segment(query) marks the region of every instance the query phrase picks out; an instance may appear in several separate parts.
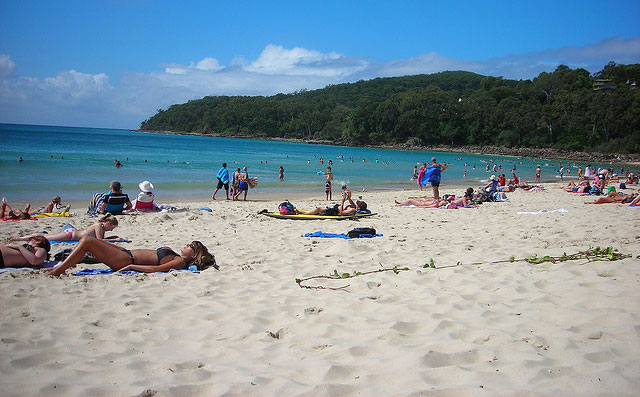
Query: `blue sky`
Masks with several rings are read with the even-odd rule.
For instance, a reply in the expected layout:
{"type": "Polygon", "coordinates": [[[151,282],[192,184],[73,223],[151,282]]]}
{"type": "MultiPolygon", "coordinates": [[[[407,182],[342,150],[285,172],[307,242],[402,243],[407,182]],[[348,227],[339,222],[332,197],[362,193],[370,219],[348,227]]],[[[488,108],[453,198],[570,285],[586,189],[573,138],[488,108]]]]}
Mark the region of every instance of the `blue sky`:
{"type": "Polygon", "coordinates": [[[157,109],[209,95],[268,95],[372,78],[454,70],[463,70],[515,79],[532,79],[542,71],[553,71],[560,64],[597,72],[608,62],[640,63],[640,1],[407,1],[155,1],[151,0],[69,1],[0,1],[0,122],[127,128],[136,128],[157,109]]]}

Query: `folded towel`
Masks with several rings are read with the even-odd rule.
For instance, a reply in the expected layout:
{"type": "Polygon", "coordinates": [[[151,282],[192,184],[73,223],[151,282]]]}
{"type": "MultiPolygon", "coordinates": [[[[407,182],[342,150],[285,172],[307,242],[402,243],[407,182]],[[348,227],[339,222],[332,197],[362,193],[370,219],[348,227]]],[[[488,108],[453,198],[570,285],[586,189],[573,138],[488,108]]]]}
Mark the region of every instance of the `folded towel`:
{"type": "Polygon", "coordinates": [[[539,214],[554,213],[568,213],[569,211],[565,209],[560,209],[548,211],[549,210],[542,209],[542,210],[535,212],[517,212],[518,215],[524,215],[522,214],[533,215],[539,214]]]}

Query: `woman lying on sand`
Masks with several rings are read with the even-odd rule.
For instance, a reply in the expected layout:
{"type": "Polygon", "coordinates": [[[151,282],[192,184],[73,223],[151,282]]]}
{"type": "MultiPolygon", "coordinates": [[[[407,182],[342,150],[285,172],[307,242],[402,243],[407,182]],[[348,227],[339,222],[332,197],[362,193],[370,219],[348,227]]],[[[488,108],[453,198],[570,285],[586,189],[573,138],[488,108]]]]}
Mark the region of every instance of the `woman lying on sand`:
{"type": "Polygon", "coordinates": [[[105,231],[112,231],[119,225],[116,217],[109,213],[108,213],[98,218],[98,222],[82,230],[71,228],[66,229],[61,232],[49,234],[37,233],[29,235],[17,237],[14,237],[10,240],[17,241],[26,241],[35,236],[42,236],[51,241],[77,241],[86,236],[93,237],[103,240],[116,241],[124,241],[124,239],[117,236],[104,237],[105,231]]]}
{"type": "Polygon", "coordinates": [[[591,188],[590,183],[586,180],[584,180],[577,185],[572,181],[571,181],[565,186],[561,188],[567,192],[582,193],[588,193],[591,188]]]}
{"type": "Polygon", "coordinates": [[[28,204],[21,210],[15,210],[11,208],[7,202],[5,197],[2,198],[2,207],[0,211],[0,218],[14,219],[18,220],[23,219],[30,219],[32,215],[42,213],[49,213],[53,212],[54,208],[61,206],[61,200],[59,196],[55,196],[49,204],[36,210],[32,210],[30,204],[28,204]]]}
{"type": "Polygon", "coordinates": [[[336,204],[337,208],[333,207],[318,207],[315,209],[307,211],[300,210],[296,210],[296,214],[311,215],[353,215],[360,211],[362,212],[367,211],[367,206],[366,202],[358,200],[354,203],[350,199],[348,204],[346,204],[343,199],[343,203],[339,206],[336,204]]]}
{"type": "Polygon", "coordinates": [[[162,247],[155,250],[151,249],[137,249],[129,250],[92,237],[83,237],[63,263],[47,271],[48,275],[58,276],[64,273],[66,269],[80,262],[86,253],[91,253],[94,257],[114,270],[119,271],[130,270],[147,273],[164,272],[174,269],[183,269],[195,264],[200,271],[210,267],[218,268],[214,257],[200,241],[194,241],[182,248],[179,254],[167,247],[162,247]]]}
{"type": "Polygon", "coordinates": [[[396,206],[414,206],[422,208],[437,208],[448,204],[447,200],[443,198],[436,200],[433,198],[411,198],[407,200],[402,202],[395,201],[396,206]]]}
{"type": "Polygon", "coordinates": [[[592,202],[586,202],[583,204],[594,204],[615,203],[632,203],[636,199],[638,194],[624,195],[614,191],[611,191],[607,196],[601,197],[596,200],[592,202]]]}
{"type": "Polygon", "coordinates": [[[30,239],[27,243],[20,245],[16,244],[0,245],[0,268],[7,267],[36,267],[41,265],[48,257],[48,253],[50,249],[50,243],[45,237],[37,236],[30,239]]]}
{"type": "Polygon", "coordinates": [[[6,201],[6,200],[3,196],[2,201],[2,206],[0,210],[0,218],[9,219],[22,220],[31,218],[30,209],[30,204],[27,204],[23,210],[15,210],[10,207],[6,201]]]}

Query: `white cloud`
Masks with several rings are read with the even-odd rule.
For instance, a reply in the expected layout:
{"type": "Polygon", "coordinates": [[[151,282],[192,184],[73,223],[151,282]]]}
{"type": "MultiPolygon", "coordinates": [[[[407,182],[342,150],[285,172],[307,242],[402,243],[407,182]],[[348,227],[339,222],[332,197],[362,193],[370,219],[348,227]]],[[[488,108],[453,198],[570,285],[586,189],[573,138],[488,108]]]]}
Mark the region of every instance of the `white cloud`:
{"type": "Polygon", "coordinates": [[[257,59],[244,69],[249,72],[271,75],[302,75],[321,76],[330,78],[335,77],[345,77],[355,73],[366,69],[368,63],[363,60],[355,58],[347,58],[334,52],[328,53],[323,53],[298,47],[288,50],[280,46],[268,44],[257,59]]]}
{"type": "Polygon", "coordinates": [[[12,75],[14,72],[16,67],[15,63],[11,60],[9,55],[4,54],[0,54],[0,78],[5,78],[12,75]]]}
{"type": "Polygon", "coordinates": [[[42,79],[20,76],[18,67],[7,54],[0,57],[0,122],[39,123],[134,128],[143,120],[153,115],[157,109],[209,95],[269,95],[292,92],[301,89],[317,89],[327,85],[379,77],[441,72],[447,70],[465,70],[487,75],[518,79],[530,79],[545,71],[552,71],[561,63],[573,68],[581,67],[593,72],[599,71],[610,61],[621,63],[640,63],[640,38],[628,39],[612,38],[580,47],[567,47],[523,54],[514,54],[482,61],[448,58],[433,52],[409,58],[383,62],[361,57],[349,57],[334,52],[326,53],[297,47],[289,50],[274,44],[267,45],[257,59],[251,62],[242,57],[235,58],[227,65],[221,65],[216,58],[207,57],[187,65],[165,64],[163,70],[146,73],[131,73],[124,75],[114,88],[106,74],[87,74],[73,70],[62,72],[53,77],[42,79]]]}
{"type": "Polygon", "coordinates": [[[195,67],[200,70],[213,71],[217,71],[221,69],[222,69],[217,59],[207,57],[197,63],[195,67]]]}

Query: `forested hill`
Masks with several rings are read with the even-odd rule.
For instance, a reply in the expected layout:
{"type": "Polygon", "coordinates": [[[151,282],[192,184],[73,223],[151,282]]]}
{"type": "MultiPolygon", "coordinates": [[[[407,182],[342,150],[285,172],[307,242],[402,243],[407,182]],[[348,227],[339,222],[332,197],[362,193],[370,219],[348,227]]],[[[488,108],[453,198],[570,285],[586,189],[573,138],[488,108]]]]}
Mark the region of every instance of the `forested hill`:
{"type": "Polygon", "coordinates": [[[611,62],[593,76],[584,69],[571,69],[561,64],[553,73],[542,73],[532,80],[510,80],[462,71],[378,79],[329,86],[322,89],[263,97],[215,96],[171,106],[143,122],[140,129],[147,131],[168,131],[233,136],[295,138],[307,140],[325,140],[347,145],[391,145],[395,144],[422,145],[494,145],[512,147],[550,147],[558,149],[631,153],[640,153],[640,91],[636,89],[636,82],[640,82],[640,64],[620,65],[611,62]]]}

